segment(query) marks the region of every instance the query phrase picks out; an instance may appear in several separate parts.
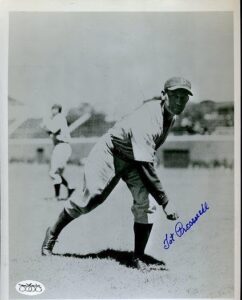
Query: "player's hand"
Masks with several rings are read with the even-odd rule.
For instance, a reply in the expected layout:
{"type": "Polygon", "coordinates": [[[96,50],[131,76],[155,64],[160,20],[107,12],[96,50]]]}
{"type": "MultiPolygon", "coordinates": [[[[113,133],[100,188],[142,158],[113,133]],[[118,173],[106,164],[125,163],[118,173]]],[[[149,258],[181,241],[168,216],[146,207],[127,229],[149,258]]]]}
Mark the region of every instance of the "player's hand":
{"type": "Polygon", "coordinates": [[[170,220],[177,220],[179,217],[180,216],[176,213],[171,214],[167,215],[167,219],[170,220]]]}
{"type": "Polygon", "coordinates": [[[176,211],[174,206],[171,201],[167,201],[169,202],[163,207],[164,213],[165,213],[168,220],[177,220],[179,217],[178,213],[176,211]]]}

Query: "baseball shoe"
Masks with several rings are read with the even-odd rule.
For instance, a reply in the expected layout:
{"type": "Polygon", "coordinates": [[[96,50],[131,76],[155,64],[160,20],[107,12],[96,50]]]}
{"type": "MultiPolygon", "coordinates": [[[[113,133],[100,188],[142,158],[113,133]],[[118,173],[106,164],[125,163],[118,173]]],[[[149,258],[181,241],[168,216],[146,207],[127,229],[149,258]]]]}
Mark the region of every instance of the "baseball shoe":
{"type": "Polygon", "coordinates": [[[50,226],[46,232],[45,238],[43,244],[42,243],[41,254],[44,256],[49,256],[53,255],[53,253],[52,251],[57,240],[57,239],[51,232],[50,226]]]}
{"type": "Polygon", "coordinates": [[[165,263],[162,261],[156,259],[150,256],[145,255],[142,259],[144,263],[146,263],[148,266],[149,264],[150,270],[158,270],[156,271],[160,270],[164,271],[165,270],[169,270],[165,267],[165,263]]]}
{"type": "Polygon", "coordinates": [[[134,257],[132,261],[132,267],[139,270],[143,272],[147,272],[151,271],[151,269],[149,265],[144,262],[141,258],[135,257],[134,257]]]}

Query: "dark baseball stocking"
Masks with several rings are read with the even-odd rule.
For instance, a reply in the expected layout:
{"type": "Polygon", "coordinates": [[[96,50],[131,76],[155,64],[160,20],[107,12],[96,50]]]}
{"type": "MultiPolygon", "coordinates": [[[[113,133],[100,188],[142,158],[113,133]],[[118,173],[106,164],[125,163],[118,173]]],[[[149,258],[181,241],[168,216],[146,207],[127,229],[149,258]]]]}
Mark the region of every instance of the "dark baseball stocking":
{"type": "Polygon", "coordinates": [[[152,228],[153,224],[148,224],[134,223],[134,231],[135,241],[134,252],[134,256],[138,258],[142,258],[144,255],[145,248],[149,238],[152,228]]]}
{"type": "Polygon", "coordinates": [[[51,233],[57,238],[60,233],[64,227],[68,225],[74,218],[73,218],[67,213],[65,209],[64,209],[59,216],[56,222],[52,228],[51,226],[51,233]]]}

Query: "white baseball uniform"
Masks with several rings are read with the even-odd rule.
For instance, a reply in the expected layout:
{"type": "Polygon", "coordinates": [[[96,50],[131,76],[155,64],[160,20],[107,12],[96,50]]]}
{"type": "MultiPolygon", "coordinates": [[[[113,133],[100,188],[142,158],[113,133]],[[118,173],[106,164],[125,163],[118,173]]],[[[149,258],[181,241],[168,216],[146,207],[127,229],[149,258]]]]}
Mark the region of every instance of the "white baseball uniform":
{"type": "Polygon", "coordinates": [[[65,208],[69,215],[75,218],[82,214],[87,213],[103,202],[111,192],[121,178],[124,180],[132,194],[134,202],[133,201],[132,211],[134,215],[135,222],[144,224],[153,223],[150,219],[151,214],[155,211],[156,207],[154,206],[153,197],[161,205],[166,204],[168,201],[160,182],[154,171],[153,164],[157,148],[164,142],[171,127],[174,122],[174,117],[165,112],[163,101],[151,100],[145,103],[135,111],[124,118],[120,121],[103,136],[91,151],[86,161],[84,173],[84,190],[82,196],[75,199],[73,196],[67,203],[65,208]]]}
{"type": "Polygon", "coordinates": [[[65,167],[67,162],[71,155],[72,151],[71,147],[69,143],[71,138],[69,130],[66,119],[62,113],[58,113],[53,119],[49,119],[45,121],[45,126],[51,133],[54,145],[54,148],[52,153],[50,166],[50,170],[49,174],[53,180],[54,184],[60,184],[62,181],[61,176],[57,173],[65,167]]]}

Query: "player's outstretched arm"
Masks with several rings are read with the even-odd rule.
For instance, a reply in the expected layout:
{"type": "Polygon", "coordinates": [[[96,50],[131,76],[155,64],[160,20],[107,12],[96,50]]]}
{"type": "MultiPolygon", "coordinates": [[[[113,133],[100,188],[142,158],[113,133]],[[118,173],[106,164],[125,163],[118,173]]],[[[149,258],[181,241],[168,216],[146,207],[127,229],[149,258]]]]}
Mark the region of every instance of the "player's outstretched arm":
{"type": "Polygon", "coordinates": [[[149,192],[154,198],[162,207],[167,217],[167,219],[171,220],[175,220],[179,217],[175,210],[175,209],[171,202],[168,198],[156,173],[153,163],[147,162],[137,162],[137,169],[139,173],[144,184],[149,192]]]}

